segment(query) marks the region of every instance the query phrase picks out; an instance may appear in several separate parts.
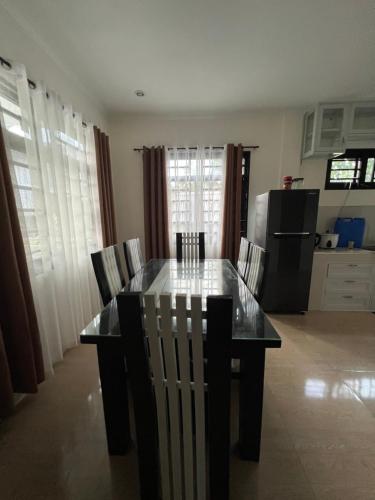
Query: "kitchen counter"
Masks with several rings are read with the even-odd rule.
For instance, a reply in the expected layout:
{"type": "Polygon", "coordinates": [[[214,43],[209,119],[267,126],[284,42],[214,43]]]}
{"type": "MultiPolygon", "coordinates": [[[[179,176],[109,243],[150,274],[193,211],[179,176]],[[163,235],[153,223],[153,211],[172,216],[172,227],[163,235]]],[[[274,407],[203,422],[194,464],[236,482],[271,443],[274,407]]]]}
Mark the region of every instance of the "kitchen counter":
{"type": "Polygon", "coordinates": [[[337,254],[341,255],[345,254],[346,255],[361,255],[370,254],[373,252],[372,251],[368,249],[358,248],[350,249],[337,247],[339,248],[331,249],[323,249],[319,248],[315,249],[314,253],[317,254],[322,254],[327,255],[331,254],[333,255],[337,254]]]}

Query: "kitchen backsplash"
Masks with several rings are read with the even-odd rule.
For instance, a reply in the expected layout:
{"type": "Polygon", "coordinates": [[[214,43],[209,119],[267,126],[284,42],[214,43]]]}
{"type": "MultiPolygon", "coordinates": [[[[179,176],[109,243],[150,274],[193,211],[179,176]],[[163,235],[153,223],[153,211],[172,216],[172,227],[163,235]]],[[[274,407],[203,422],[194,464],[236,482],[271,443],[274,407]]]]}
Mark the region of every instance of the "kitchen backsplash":
{"type": "Polygon", "coordinates": [[[366,219],[366,224],[364,240],[364,244],[375,244],[375,206],[349,206],[342,208],[338,206],[320,206],[318,211],[317,230],[319,233],[326,232],[327,230],[333,231],[335,220],[338,216],[343,217],[362,217],[366,219]]]}

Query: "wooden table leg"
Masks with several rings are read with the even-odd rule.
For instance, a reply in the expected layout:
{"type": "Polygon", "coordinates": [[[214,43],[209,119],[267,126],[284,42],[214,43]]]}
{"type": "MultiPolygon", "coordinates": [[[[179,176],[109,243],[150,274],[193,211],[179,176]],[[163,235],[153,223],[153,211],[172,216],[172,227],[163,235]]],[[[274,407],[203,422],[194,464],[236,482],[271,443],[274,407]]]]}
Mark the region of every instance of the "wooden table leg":
{"type": "Polygon", "coordinates": [[[131,443],[129,416],[127,384],[124,351],[117,343],[106,342],[97,345],[97,351],[100,377],[107,439],[108,450],[110,455],[124,455],[128,450],[131,443]]]}
{"type": "Polygon", "coordinates": [[[240,457],[245,460],[259,461],[260,453],[262,418],[265,356],[265,348],[259,347],[255,347],[240,360],[240,377],[239,400],[239,447],[240,457]]]}

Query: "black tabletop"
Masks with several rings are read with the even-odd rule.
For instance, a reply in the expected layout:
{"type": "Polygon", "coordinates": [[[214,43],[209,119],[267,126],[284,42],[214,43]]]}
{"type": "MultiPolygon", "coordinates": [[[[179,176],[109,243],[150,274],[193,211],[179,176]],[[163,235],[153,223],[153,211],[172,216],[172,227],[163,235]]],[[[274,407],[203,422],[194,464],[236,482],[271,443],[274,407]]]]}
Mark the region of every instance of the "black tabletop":
{"type": "MultiPolygon", "coordinates": [[[[125,287],[124,291],[149,292],[155,292],[157,297],[160,293],[172,293],[172,304],[177,293],[186,293],[188,297],[192,294],[198,294],[202,296],[202,305],[205,310],[205,300],[208,295],[229,295],[233,296],[234,318],[234,329],[232,339],[233,348],[236,353],[240,353],[241,349],[258,343],[259,347],[281,347],[281,339],[237,272],[229,261],[224,259],[207,259],[203,261],[178,262],[174,260],[152,259],[134,277],[125,287]]],[[[122,340],[119,329],[116,297],[93,320],[81,333],[80,337],[81,343],[88,343],[97,344],[103,342],[122,340]]]]}

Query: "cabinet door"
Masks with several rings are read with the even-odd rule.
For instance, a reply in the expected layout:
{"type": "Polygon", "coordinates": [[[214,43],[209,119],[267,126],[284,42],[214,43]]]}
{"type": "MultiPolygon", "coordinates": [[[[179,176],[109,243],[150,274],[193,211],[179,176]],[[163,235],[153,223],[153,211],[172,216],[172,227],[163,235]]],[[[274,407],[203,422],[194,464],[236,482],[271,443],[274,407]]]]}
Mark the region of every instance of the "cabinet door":
{"type": "Polygon", "coordinates": [[[306,113],[304,117],[304,127],[303,144],[302,157],[304,158],[312,155],[314,147],[314,132],[315,118],[316,114],[314,110],[306,113]]]}
{"type": "Polygon", "coordinates": [[[315,149],[319,152],[326,152],[339,153],[345,151],[345,138],[347,118],[348,109],[346,105],[342,104],[328,104],[319,106],[318,117],[317,130],[316,145],[315,149]]]}
{"type": "Polygon", "coordinates": [[[351,107],[349,123],[349,128],[348,132],[350,136],[355,135],[370,135],[375,136],[375,102],[370,102],[368,103],[353,103],[351,107]]]}

